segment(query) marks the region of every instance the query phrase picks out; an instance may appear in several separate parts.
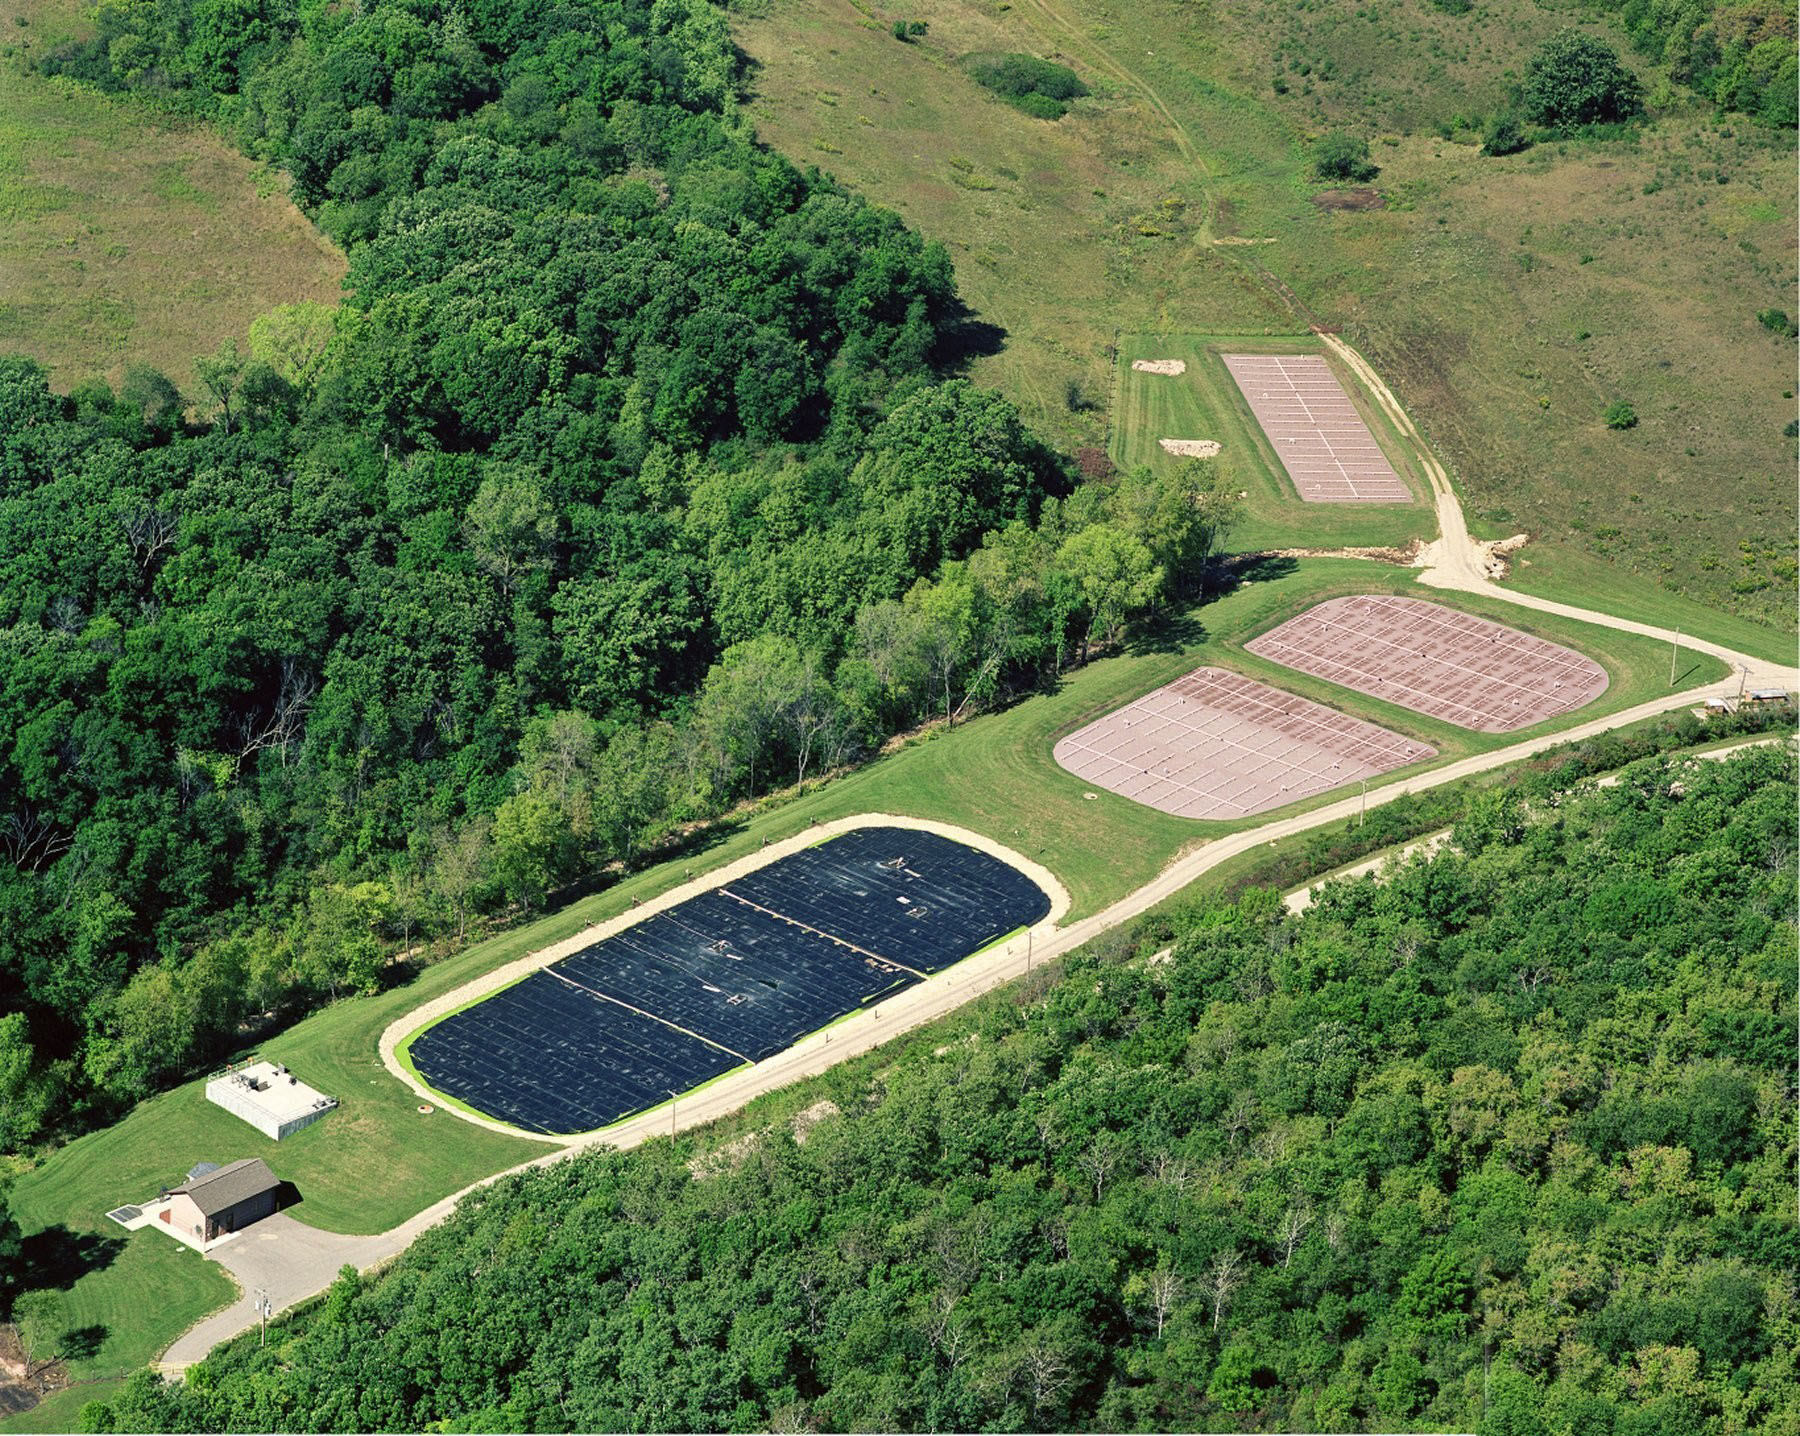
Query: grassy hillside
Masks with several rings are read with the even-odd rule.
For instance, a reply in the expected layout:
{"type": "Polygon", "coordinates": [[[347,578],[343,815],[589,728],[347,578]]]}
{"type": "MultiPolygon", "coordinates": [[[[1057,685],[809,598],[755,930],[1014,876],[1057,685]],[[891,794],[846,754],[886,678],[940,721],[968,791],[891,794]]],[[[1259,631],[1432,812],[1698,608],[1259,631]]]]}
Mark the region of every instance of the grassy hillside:
{"type": "Polygon", "coordinates": [[[252,318],[279,304],[308,299],[335,302],[345,261],[287,199],[277,183],[223,139],[202,127],[155,120],[144,110],[32,74],[26,64],[78,25],[77,7],[62,0],[12,0],[0,6],[0,288],[0,353],[25,353],[50,367],[61,390],[99,373],[117,381],[128,363],[162,368],[184,391],[194,386],[192,360],[230,337],[242,341],[252,318]]]}
{"type": "MultiPolygon", "coordinates": [[[[1080,401],[1102,396],[1119,334],[1294,331],[1314,319],[1341,326],[1385,374],[1452,468],[1476,526],[1605,560],[1612,607],[1643,611],[1671,592],[1790,631],[1794,566],[1794,344],[1758,326],[1758,309],[1800,310],[1794,281],[1796,196],[1791,137],[1679,103],[1627,139],[1544,145],[1504,160],[1480,157],[1471,124],[1504,102],[1507,80],[1569,12],[1528,3],[1449,16],[1423,0],[1367,8],[1028,0],[1009,7],[936,0],[906,9],[930,27],[914,44],[895,43],[885,7],[775,0],[737,31],[758,64],[752,118],[772,144],[838,172],[952,245],[964,296],[1006,335],[1004,349],[975,368],[1068,442],[1100,442],[1106,415],[1080,401]],[[1017,113],[971,83],[957,59],[992,49],[1030,52],[1071,65],[1096,92],[1055,124],[1017,113]],[[1307,143],[1331,126],[1371,138],[1383,209],[1330,209],[1308,173],[1307,143]],[[1607,430],[1600,412],[1621,397],[1641,416],[1630,432],[1607,430]]],[[[1623,51],[1619,34],[1587,22],[1623,51]]]]}

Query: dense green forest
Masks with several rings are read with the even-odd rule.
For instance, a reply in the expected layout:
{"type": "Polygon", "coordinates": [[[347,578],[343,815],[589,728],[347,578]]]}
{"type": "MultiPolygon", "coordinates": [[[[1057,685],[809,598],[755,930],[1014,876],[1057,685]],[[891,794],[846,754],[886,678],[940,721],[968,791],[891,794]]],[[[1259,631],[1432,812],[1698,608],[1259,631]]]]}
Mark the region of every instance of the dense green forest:
{"type": "Polygon", "coordinates": [[[225,1346],[175,1385],[143,1372],[84,1424],[118,1430],[1196,1429],[1456,1429],[1510,1436],[1657,1436],[1792,1429],[1800,1411],[1794,1167],[1795,761],[1785,745],[1715,763],[1646,759],[1612,787],[1477,794],[1455,831],[1458,847],[1379,882],[1335,883],[1307,913],[1291,917],[1268,889],[1204,902],[1099,946],[910,1040],[828,1073],[782,1101],[812,1123],[737,1124],[711,1138],[586,1156],[488,1188],[376,1278],[344,1274],[323,1299],[270,1331],[225,1346]]]}
{"type": "Polygon", "coordinates": [[[1771,124],[1792,128],[1800,115],[1800,63],[1796,56],[1797,16],[1793,0],[1603,0],[1604,8],[1617,12],[1636,48],[1673,83],[1698,90],[1721,109],[1748,112],[1771,124]]]}
{"type": "Polygon", "coordinates": [[[279,309],[198,365],[206,392],[183,396],[153,371],[58,396],[28,360],[0,363],[0,846],[0,1150],[116,1110],[307,1003],[382,982],[390,955],[461,935],[480,912],[524,907],[752,794],[851,760],[899,729],[1037,681],[1150,606],[1190,595],[1233,507],[1205,467],[1080,490],[1006,402],[953,376],[971,341],[944,251],[831,181],[755,145],[734,113],[737,62],[719,12],[701,0],[577,0],[549,7],[420,3],[227,5],[161,0],[99,8],[97,39],[54,56],[52,69],[208,115],[293,175],[297,195],[352,257],[345,305],[279,309]]]}

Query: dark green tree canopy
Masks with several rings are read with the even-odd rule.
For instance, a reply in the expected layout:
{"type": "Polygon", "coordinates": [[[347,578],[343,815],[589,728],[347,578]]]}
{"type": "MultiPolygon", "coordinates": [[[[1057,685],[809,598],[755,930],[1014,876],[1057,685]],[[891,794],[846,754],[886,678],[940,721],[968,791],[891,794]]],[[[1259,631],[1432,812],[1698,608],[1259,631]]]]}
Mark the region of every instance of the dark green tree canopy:
{"type": "Polygon", "coordinates": [[[1335,132],[1321,137],[1313,147],[1314,174],[1320,179],[1337,182],[1363,183],[1375,178],[1380,168],[1371,161],[1368,140],[1342,132],[1335,132]]]}
{"type": "Polygon", "coordinates": [[[1571,26],[1548,38],[1528,63],[1520,94],[1526,117],[1536,123],[1560,129],[1627,119],[1639,112],[1642,94],[1636,78],[1621,64],[1616,53],[1602,41],[1571,26]]]}

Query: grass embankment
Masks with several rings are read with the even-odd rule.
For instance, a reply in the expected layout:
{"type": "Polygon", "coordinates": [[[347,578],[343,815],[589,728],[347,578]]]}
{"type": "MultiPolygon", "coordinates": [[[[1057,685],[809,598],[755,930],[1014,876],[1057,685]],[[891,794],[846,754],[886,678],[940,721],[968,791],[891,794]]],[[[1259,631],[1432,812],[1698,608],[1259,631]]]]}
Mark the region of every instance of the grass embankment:
{"type": "MultiPolygon", "coordinates": [[[[1005,330],[1003,349],[973,369],[1064,442],[1098,442],[1116,335],[1207,331],[1291,334],[1312,320],[1341,325],[1395,388],[1457,479],[1471,523],[1490,537],[1530,529],[1543,552],[1570,550],[1603,564],[1618,601],[1648,608],[1670,593],[1788,631],[1792,627],[1796,443],[1781,432],[1795,412],[1794,343],[1758,326],[1759,308],[1795,311],[1796,188],[1791,136],[1678,102],[1626,139],[1544,144],[1515,157],[1485,158],[1457,119],[1493,110],[1537,44],[1571,17],[1546,10],[1444,13],[1425,0],[1373,7],[1297,7],[1273,1],[1184,11],[1083,0],[1033,0],[1003,8],[968,0],[933,3],[928,34],[905,46],[850,0],[772,0],[763,14],[736,20],[737,39],[759,62],[751,114],[761,135],[801,162],[818,162],[950,245],[962,291],[981,317],[1005,330]],[[983,92],[956,63],[964,54],[1024,51],[1072,65],[1096,93],[1054,124],[1020,115],[983,92]],[[1332,126],[1371,136],[1385,209],[1322,208],[1307,160],[1310,138],[1332,126]],[[1634,404],[1640,424],[1626,433],[1606,429],[1600,413],[1615,398],[1634,404]]],[[[1583,600],[1552,558],[1540,576],[1550,597],[1583,600]]],[[[1582,18],[1633,62],[1631,48],[1607,20],[1582,18]]],[[[1271,546],[1314,545],[1298,531],[1271,546]]]]}
{"type": "Polygon", "coordinates": [[[1222,443],[1219,465],[1245,496],[1246,518],[1232,536],[1233,547],[1243,550],[1295,548],[1403,547],[1413,539],[1429,539],[1437,534],[1428,483],[1410,449],[1344,366],[1327,359],[1395,469],[1415,493],[1411,505],[1309,503],[1302,501],[1220,356],[1239,352],[1325,355],[1324,346],[1311,334],[1293,337],[1165,335],[1127,335],[1119,341],[1112,421],[1111,457],[1122,468],[1144,463],[1161,472],[1182,462],[1159,447],[1160,438],[1210,439],[1222,443]],[[1176,359],[1187,363],[1186,373],[1171,376],[1133,370],[1131,364],[1139,359],[1176,359]]]}
{"type": "Polygon", "coordinates": [[[230,336],[242,343],[251,319],[277,305],[306,299],[336,303],[346,262],[289,201],[277,181],[205,126],[187,124],[32,73],[27,63],[82,26],[78,8],[61,0],[16,0],[0,19],[0,269],[0,354],[24,353],[51,367],[56,387],[66,390],[98,373],[116,382],[128,363],[163,369],[185,392],[196,388],[191,362],[230,336]]]}
{"type": "MultiPolygon", "coordinates": [[[[1073,918],[1094,912],[1153,877],[1184,846],[1244,825],[1177,820],[1106,792],[1087,800],[1088,786],[1055,765],[1050,750],[1059,735],[1205,662],[1221,662],[1436,744],[1442,763],[1532,734],[1474,735],[1271,665],[1241,651],[1242,642],[1323,597],[1354,591],[1416,591],[1410,571],[1348,560],[1302,560],[1280,577],[1248,584],[1195,612],[1169,637],[1092,663],[1070,675],[1059,689],[932,736],[722,831],[704,852],[659,865],[530,925],[481,943],[390,993],[340,1003],[301,1022],[259,1049],[342,1103],[327,1119],[277,1145],[206,1101],[198,1081],[149,1100],[118,1124],[71,1143],[17,1181],[10,1200],[28,1232],[63,1222],[74,1231],[108,1232],[104,1211],[174,1182],[193,1161],[261,1156],[302,1195],[296,1216],[325,1230],[382,1231],[469,1182],[545,1151],[543,1144],[482,1129],[442,1112],[420,1115],[414,1095],[385,1072],[376,1041],[390,1021],[486,972],[545,947],[704,871],[832,817],[886,810],[970,827],[1042,861],[1071,889],[1073,918]]],[[[231,1294],[217,1270],[157,1233],[140,1233],[115,1261],[86,1275],[71,1296],[70,1324],[117,1324],[98,1359],[119,1366],[153,1352],[231,1294]]],[[[1531,615],[1458,595],[1451,601],[1590,651],[1607,663],[1613,684],[1603,699],[1557,727],[1622,708],[1668,690],[1665,646],[1531,615]]],[[[1718,665],[1702,664],[1683,676],[1688,683],[1720,675],[1718,665]]]]}
{"type": "Polygon", "coordinates": [[[1661,625],[1786,666],[1794,666],[1800,657],[1795,636],[1644,582],[1621,581],[1617,570],[1602,559],[1565,546],[1531,545],[1515,556],[1506,586],[1527,593],[1646,623],[1661,625]]]}

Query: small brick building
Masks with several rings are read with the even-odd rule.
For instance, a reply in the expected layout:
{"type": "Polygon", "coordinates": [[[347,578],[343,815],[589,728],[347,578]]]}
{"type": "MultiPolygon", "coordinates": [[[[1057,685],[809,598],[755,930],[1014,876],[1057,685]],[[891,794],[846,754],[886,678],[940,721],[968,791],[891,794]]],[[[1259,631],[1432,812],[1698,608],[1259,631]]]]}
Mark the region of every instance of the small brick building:
{"type": "Polygon", "coordinates": [[[273,1213],[277,1207],[280,1181],[259,1157],[234,1162],[194,1178],[168,1194],[169,1201],[160,1214],[160,1220],[204,1242],[243,1228],[273,1213]]]}

